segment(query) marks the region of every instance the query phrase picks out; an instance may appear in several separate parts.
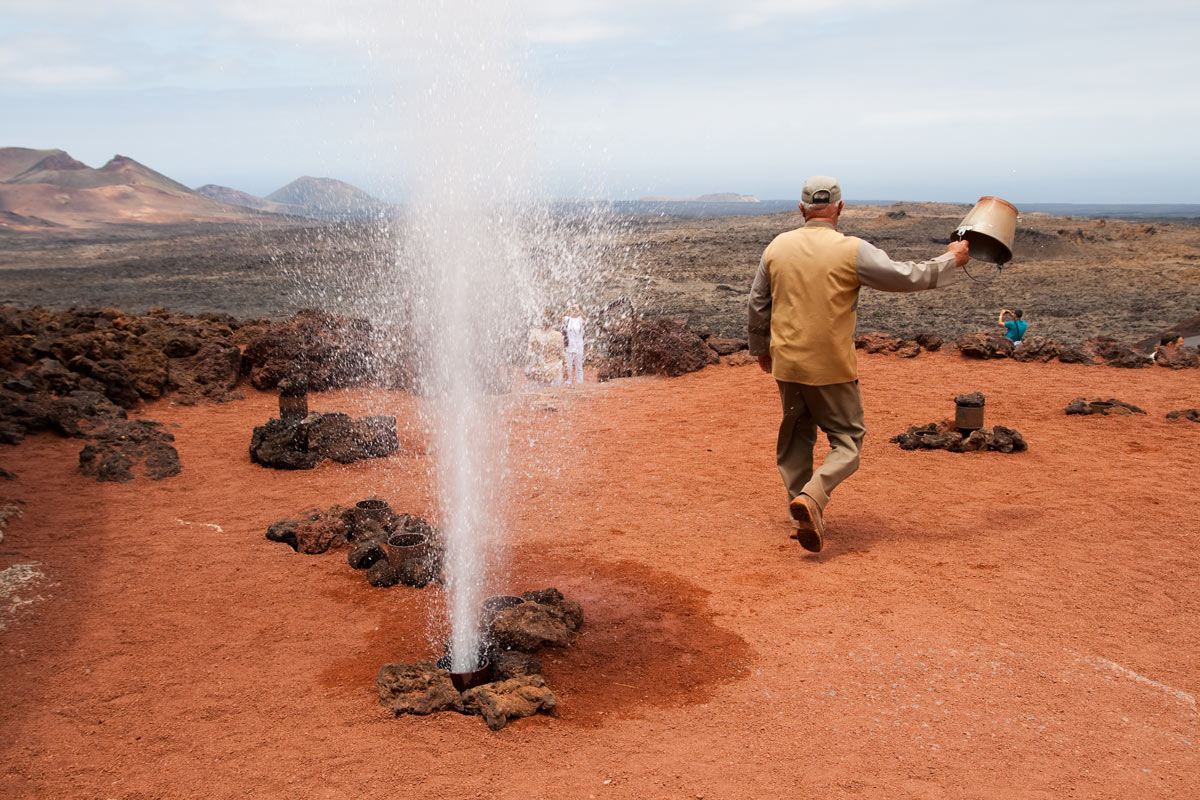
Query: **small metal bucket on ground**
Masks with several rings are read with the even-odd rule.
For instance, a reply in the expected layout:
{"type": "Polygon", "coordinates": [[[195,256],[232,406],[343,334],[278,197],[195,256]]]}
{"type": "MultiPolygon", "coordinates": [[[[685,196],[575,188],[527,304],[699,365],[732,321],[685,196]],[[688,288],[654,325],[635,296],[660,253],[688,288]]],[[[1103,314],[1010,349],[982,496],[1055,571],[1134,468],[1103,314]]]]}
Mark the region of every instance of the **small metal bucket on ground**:
{"type": "Polygon", "coordinates": [[[955,424],[956,429],[964,435],[968,434],[983,427],[984,419],[984,409],[983,405],[973,406],[961,405],[956,403],[955,424]]]}
{"type": "Polygon", "coordinates": [[[389,565],[399,573],[405,566],[411,562],[427,560],[430,550],[428,537],[420,533],[403,532],[391,534],[385,542],[385,550],[389,565]]]}
{"type": "Polygon", "coordinates": [[[465,672],[453,672],[450,655],[446,655],[436,660],[436,666],[449,672],[452,683],[457,690],[461,692],[489,682],[492,677],[492,666],[490,660],[484,655],[480,655],[477,661],[477,669],[465,672]]]}
{"type": "Polygon", "coordinates": [[[357,502],[355,506],[355,519],[356,525],[362,525],[372,523],[383,529],[389,520],[390,508],[386,501],[378,499],[368,499],[357,502]]]}
{"type": "Polygon", "coordinates": [[[952,236],[954,240],[967,240],[971,258],[999,265],[1003,265],[1012,259],[1016,220],[1019,212],[1014,205],[998,197],[985,196],[980,199],[960,223],[952,236]]]}
{"type": "Polygon", "coordinates": [[[307,388],[305,382],[294,380],[284,380],[279,383],[279,406],[281,419],[285,421],[298,421],[308,417],[307,388]]]}

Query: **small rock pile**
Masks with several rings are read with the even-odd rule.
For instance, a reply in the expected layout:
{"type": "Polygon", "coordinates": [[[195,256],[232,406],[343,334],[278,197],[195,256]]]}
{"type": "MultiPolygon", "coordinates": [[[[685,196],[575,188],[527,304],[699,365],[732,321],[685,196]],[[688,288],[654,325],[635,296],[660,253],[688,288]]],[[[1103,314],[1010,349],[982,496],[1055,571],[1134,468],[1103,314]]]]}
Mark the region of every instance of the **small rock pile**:
{"type": "Polygon", "coordinates": [[[855,347],[871,354],[879,353],[893,355],[903,358],[914,358],[923,350],[930,352],[938,351],[944,343],[943,338],[932,332],[924,331],[916,334],[914,340],[907,340],[890,334],[870,332],[856,335],[854,339],[855,347]]]}
{"type": "Polygon", "coordinates": [[[1113,398],[1108,399],[1077,397],[1066,406],[1065,411],[1066,415],[1126,415],[1135,414],[1146,415],[1145,411],[1139,407],[1113,398]]]}
{"type": "Polygon", "coordinates": [[[1028,450],[1028,444],[1020,432],[1014,429],[998,425],[991,429],[983,428],[973,431],[965,437],[955,427],[951,419],[920,426],[915,426],[889,439],[905,450],[938,449],[958,453],[988,451],[1005,453],[1022,452],[1028,450]]]}
{"type": "Polygon", "coordinates": [[[326,458],[342,463],[387,456],[399,450],[395,416],[369,416],[357,419],[339,412],[321,414],[315,412],[302,419],[294,420],[271,418],[266,425],[254,427],[249,449],[251,460],[266,467],[293,470],[314,468],[326,458]]]}
{"type": "MultiPolygon", "coordinates": [[[[334,505],[326,509],[311,509],[293,517],[282,519],[270,525],[265,535],[268,540],[287,544],[299,553],[314,555],[333,550],[348,549],[347,560],[351,568],[364,571],[369,584],[380,587],[390,587],[399,583],[420,588],[432,581],[440,581],[442,545],[439,531],[421,517],[394,512],[384,504],[381,510],[373,512],[364,511],[359,503],[351,507],[334,505]],[[419,533],[426,537],[428,546],[424,560],[403,563],[394,568],[388,562],[386,541],[393,533],[419,533]]],[[[368,498],[368,502],[378,502],[376,498],[368,498]]]]}
{"type": "Polygon", "coordinates": [[[1184,409],[1171,411],[1166,414],[1166,419],[1182,419],[1194,422],[1200,422],[1200,409],[1194,408],[1184,409]]]}
{"type": "Polygon", "coordinates": [[[460,692],[453,685],[449,672],[428,662],[383,664],[376,679],[381,704],[396,714],[431,714],[442,710],[482,716],[491,730],[500,730],[512,720],[540,713],[553,714],[558,701],[541,676],[541,660],[531,654],[543,646],[567,647],[584,620],[579,603],[567,599],[555,588],[522,593],[521,601],[483,620],[488,639],[487,655],[492,665],[492,681],[460,692]]]}
{"type": "Polygon", "coordinates": [[[635,313],[631,302],[622,300],[613,302],[599,313],[597,321],[598,381],[604,381],[638,375],[661,375],[675,377],[702,369],[707,365],[720,363],[723,358],[730,365],[742,365],[756,360],[747,353],[747,340],[716,335],[709,332],[693,330],[684,320],[666,318],[642,319],[635,313]]]}
{"type": "Polygon", "coordinates": [[[181,470],[178,454],[173,445],[174,437],[160,422],[145,419],[131,421],[118,418],[101,430],[91,434],[91,442],[82,449],[79,455],[80,468],[83,473],[102,482],[127,482],[134,479],[133,468],[136,463],[140,465],[142,474],[151,479],[158,480],[178,474],[181,470]]]}

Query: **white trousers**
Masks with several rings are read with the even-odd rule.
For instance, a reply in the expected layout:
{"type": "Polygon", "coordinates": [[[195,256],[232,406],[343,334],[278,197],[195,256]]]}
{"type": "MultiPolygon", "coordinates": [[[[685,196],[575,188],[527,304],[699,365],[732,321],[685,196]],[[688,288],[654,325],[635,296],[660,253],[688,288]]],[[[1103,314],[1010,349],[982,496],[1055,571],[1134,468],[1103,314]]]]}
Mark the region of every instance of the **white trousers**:
{"type": "Polygon", "coordinates": [[[574,383],[583,383],[583,366],[584,354],[581,352],[566,352],[566,384],[574,383]]]}

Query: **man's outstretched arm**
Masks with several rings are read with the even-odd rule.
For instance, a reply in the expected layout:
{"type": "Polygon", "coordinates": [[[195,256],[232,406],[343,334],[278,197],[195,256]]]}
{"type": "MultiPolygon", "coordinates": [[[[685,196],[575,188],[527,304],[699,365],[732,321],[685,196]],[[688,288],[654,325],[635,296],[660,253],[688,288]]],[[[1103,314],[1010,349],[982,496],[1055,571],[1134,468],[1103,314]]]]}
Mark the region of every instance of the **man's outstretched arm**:
{"type": "Polygon", "coordinates": [[[947,247],[947,252],[928,261],[916,262],[894,262],[884,251],[865,241],[860,241],[857,250],[857,271],[860,282],[864,285],[878,290],[894,292],[910,292],[932,289],[950,282],[957,268],[964,266],[969,260],[968,244],[964,241],[952,242],[947,247]]]}

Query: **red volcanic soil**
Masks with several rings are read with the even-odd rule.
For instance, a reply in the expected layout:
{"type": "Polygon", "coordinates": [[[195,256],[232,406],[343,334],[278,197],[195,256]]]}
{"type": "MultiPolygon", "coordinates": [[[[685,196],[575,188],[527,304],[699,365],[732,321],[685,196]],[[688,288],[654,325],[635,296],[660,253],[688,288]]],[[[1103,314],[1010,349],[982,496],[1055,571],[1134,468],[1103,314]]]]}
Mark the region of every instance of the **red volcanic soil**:
{"type": "MultiPolygon", "coordinates": [[[[583,603],[587,620],[575,647],[545,656],[545,677],[560,698],[560,717],[521,719],[495,734],[474,716],[392,717],[377,701],[373,679],[382,662],[432,656],[437,590],[372,589],[338,552],[306,557],[263,538],[267,524],[306,507],[348,503],[377,491],[401,511],[432,514],[420,429],[405,430],[406,451],[385,460],[292,473],[269,471],[248,462],[249,431],[274,409],[269,394],[211,408],[150,405],[146,415],[173,424],[184,472],[159,483],[95,484],[77,472],[79,442],[40,435],[0,455],[18,477],[0,490],[28,502],[0,545],[0,567],[36,561],[47,577],[33,592],[42,598],[3,619],[0,796],[7,798],[348,797],[653,798],[896,797],[933,798],[1186,797],[1200,784],[1196,695],[1200,690],[1200,565],[1195,478],[1200,472],[1200,424],[1163,419],[1168,410],[1200,405],[1194,372],[966,361],[937,353],[911,361],[864,355],[861,372],[869,429],[862,469],[833,496],[826,552],[809,556],[788,538],[784,494],[772,460],[779,402],[772,382],[754,367],[715,367],[678,379],[638,379],[545,392],[514,413],[519,455],[504,516],[512,538],[496,589],[558,588],[583,603]],[[1017,427],[1031,443],[1027,454],[903,452],[888,437],[950,413],[954,394],[984,391],[988,423],[1017,427]],[[1147,409],[1149,416],[1066,417],[1062,408],[1077,395],[1113,396],[1147,409]]],[[[318,411],[369,404],[411,419],[412,401],[401,394],[346,392],[312,398],[318,411]]]]}

